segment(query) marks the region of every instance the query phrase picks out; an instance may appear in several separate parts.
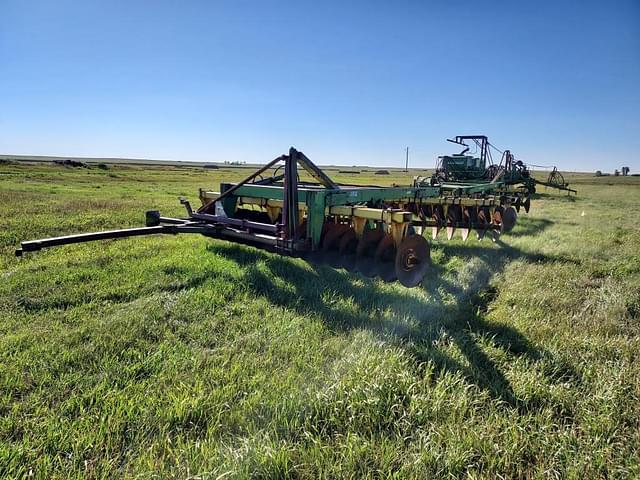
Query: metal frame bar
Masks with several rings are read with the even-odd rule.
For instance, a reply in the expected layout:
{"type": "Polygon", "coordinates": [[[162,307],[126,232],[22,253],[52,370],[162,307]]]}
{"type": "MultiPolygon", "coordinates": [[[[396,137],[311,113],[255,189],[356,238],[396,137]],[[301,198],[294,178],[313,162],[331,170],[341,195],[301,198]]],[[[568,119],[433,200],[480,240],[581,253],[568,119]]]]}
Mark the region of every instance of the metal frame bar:
{"type": "Polygon", "coordinates": [[[212,200],[198,209],[198,213],[209,213],[210,208],[217,202],[230,195],[236,190],[276,164],[277,163],[288,158],[286,155],[281,155],[247,177],[243,180],[224,192],[216,198],[212,200]]]}
{"type": "Polygon", "coordinates": [[[38,251],[44,248],[107,239],[113,239],[147,235],[158,234],[199,233],[204,233],[209,227],[200,226],[190,222],[180,225],[161,225],[155,226],[113,230],[45,238],[43,239],[21,242],[21,247],[15,251],[16,256],[21,256],[23,252],[27,252],[38,251]]]}
{"type": "Polygon", "coordinates": [[[252,229],[264,231],[275,234],[278,233],[279,229],[277,225],[261,223],[243,219],[238,219],[215,215],[200,213],[192,213],[193,218],[211,223],[228,225],[230,226],[239,227],[246,230],[250,230],[252,229]]]}

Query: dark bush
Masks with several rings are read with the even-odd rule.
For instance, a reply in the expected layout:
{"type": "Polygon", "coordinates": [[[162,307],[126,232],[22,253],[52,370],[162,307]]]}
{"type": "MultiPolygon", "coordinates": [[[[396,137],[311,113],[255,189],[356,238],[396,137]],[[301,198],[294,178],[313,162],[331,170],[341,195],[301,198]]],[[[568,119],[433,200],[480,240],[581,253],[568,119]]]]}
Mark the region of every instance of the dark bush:
{"type": "Polygon", "coordinates": [[[61,165],[67,167],[79,167],[88,168],[88,165],[83,162],[69,159],[64,159],[66,160],[54,160],[53,163],[59,165],[61,165]]]}

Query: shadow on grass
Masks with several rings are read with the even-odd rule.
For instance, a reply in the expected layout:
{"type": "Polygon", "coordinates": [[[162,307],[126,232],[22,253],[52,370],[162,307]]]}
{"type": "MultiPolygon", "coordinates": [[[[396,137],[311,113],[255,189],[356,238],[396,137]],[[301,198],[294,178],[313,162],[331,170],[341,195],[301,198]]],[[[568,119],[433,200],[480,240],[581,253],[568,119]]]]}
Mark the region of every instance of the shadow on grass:
{"type": "Polygon", "coordinates": [[[319,317],[330,329],[340,332],[355,329],[368,329],[385,341],[401,346],[416,360],[417,366],[430,361],[441,371],[457,372],[491,395],[513,407],[526,411],[534,406],[517,398],[507,378],[485,351],[484,345],[503,350],[510,358],[525,357],[531,361],[542,361],[552,367],[544,369],[551,381],[577,380],[576,374],[567,365],[559,365],[548,352],[534,345],[514,327],[488,321],[485,317],[486,310],[499,293],[490,284],[492,276],[503,269],[510,260],[521,258],[534,262],[568,261],[567,259],[530,254],[502,243],[500,248],[460,245],[436,245],[445,259],[454,256],[462,259],[465,264],[473,261],[479,267],[472,272],[470,282],[455,281],[442,265],[434,264],[423,282],[425,295],[415,295],[410,290],[381,288],[381,283],[326,266],[297,262],[259,250],[225,243],[217,243],[208,248],[236,262],[244,272],[242,282],[252,295],[265,297],[271,303],[294,310],[300,314],[319,317]],[[443,352],[442,346],[453,342],[464,358],[463,362],[443,352]]]}
{"type": "Polygon", "coordinates": [[[568,202],[573,203],[576,201],[576,194],[573,193],[569,194],[569,192],[562,190],[558,190],[552,187],[548,187],[540,186],[535,194],[531,195],[532,200],[540,199],[544,199],[565,200],[568,202]]]}
{"type": "Polygon", "coordinates": [[[550,220],[542,218],[527,218],[527,222],[519,222],[514,230],[509,233],[509,236],[514,237],[522,237],[535,235],[541,233],[549,227],[554,223],[550,220]]]}

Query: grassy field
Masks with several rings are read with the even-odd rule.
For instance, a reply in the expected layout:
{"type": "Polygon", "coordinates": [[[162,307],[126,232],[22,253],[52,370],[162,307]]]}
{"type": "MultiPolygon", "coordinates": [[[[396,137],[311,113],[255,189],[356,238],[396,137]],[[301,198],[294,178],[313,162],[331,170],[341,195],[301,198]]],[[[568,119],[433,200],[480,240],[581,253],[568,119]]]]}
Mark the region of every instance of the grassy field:
{"type": "MultiPolygon", "coordinates": [[[[22,239],[143,224],[145,210],[155,208],[167,215],[182,215],[177,196],[196,197],[198,187],[216,188],[221,179],[239,180],[242,169],[205,170],[193,168],[113,166],[106,170],[8,164],[0,167],[0,478],[244,478],[638,478],[640,472],[640,178],[575,176],[571,180],[580,192],[576,198],[542,191],[512,233],[497,243],[443,239],[432,244],[433,267],[423,288],[409,289],[245,247],[197,236],[151,237],[62,247],[15,259],[12,252],[22,239]]],[[[410,175],[375,176],[370,172],[352,176],[330,172],[339,181],[387,183],[407,181],[410,175]]]]}

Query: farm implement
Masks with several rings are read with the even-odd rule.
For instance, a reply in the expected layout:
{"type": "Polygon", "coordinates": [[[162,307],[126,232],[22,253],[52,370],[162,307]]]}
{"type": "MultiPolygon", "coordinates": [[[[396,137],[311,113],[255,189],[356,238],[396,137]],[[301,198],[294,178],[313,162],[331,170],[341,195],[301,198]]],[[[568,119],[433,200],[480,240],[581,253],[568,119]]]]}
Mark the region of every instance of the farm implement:
{"type": "Polygon", "coordinates": [[[187,200],[181,200],[186,210],[186,218],[162,217],[158,211],[146,211],[146,227],[73,235],[22,242],[16,255],[55,246],[104,239],[157,234],[198,233],[209,237],[256,246],[284,255],[301,256],[312,262],[325,262],[334,267],[358,272],[367,277],[378,276],[385,281],[397,280],[407,287],[418,286],[430,266],[430,248],[425,236],[429,231],[434,240],[442,231],[450,240],[457,230],[465,241],[473,230],[479,240],[488,233],[494,240],[514,227],[520,207],[529,210],[530,198],[527,190],[510,190],[503,179],[462,183],[444,180],[438,182],[415,179],[412,186],[360,186],[337,184],[300,151],[291,148],[287,154],[276,158],[238,183],[222,183],[218,192],[201,189],[199,194],[201,206],[195,210],[187,200]],[[305,174],[309,181],[301,180],[300,173],[305,174]]]}
{"type": "Polygon", "coordinates": [[[446,155],[438,157],[438,163],[431,183],[439,183],[443,182],[465,184],[476,182],[494,182],[499,181],[503,184],[502,191],[518,191],[525,193],[532,194],[536,192],[536,186],[548,187],[576,194],[576,190],[569,188],[562,175],[554,165],[545,182],[532,177],[529,166],[520,160],[516,160],[510,150],[501,152],[494,147],[485,135],[468,135],[466,136],[458,136],[448,141],[465,147],[460,154],[446,155]],[[503,155],[499,163],[493,163],[491,152],[493,148],[503,155]],[[470,148],[468,141],[472,142],[479,153],[478,157],[467,154],[470,148]]]}

